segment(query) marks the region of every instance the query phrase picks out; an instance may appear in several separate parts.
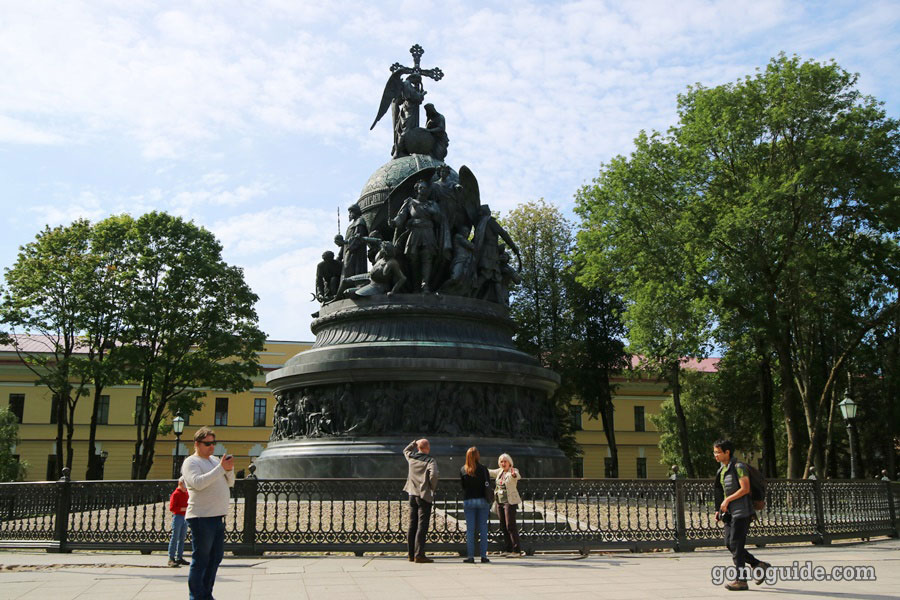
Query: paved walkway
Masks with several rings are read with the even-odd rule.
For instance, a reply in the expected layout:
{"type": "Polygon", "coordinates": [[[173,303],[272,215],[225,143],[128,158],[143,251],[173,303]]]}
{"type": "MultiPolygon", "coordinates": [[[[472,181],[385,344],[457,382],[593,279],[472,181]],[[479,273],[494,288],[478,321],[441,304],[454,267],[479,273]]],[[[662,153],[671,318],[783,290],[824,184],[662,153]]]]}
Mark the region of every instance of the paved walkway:
{"type": "MultiPolygon", "coordinates": [[[[309,600],[328,599],[398,600],[404,598],[552,600],[597,598],[612,599],[711,598],[732,597],[732,593],[710,582],[713,567],[730,565],[730,555],[721,550],[704,550],[691,553],[602,554],[581,558],[570,555],[540,555],[511,559],[498,557],[489,564],[463,564],[457,556],[437,557],[435,564],[411,564],[402,557],[303,556],[246,558],[227,557],[220,568],[215,589],[217,600],[309,600]]],[[[187,599],[187,568],[165,568],[166,555],[143,556],[135,553],[75,553],[67,555],[23,552],[0,552],[0,599],[91,600],[187,599]]],[[[900,540],[885,540],[862,544],[836,544],[825,547],[807,545],[750,550],[775,565],[790,566],[795,560],[830,569],[835,566],[874,566],[877,581],[823,582],[785,581],[773,585],[751,586],[751,593],[774,599],[822,597],[826,598],[883,600],[900,598],[900,540]]]]}

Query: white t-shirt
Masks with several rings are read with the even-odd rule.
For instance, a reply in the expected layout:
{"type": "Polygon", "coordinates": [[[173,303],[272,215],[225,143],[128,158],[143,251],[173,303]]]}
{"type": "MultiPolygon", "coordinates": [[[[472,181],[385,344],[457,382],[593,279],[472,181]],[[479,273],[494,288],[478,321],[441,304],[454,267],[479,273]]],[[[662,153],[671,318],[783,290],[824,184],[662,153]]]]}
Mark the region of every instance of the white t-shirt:
{"type": "Polygon", "coordinates": [[[195,454],[185,458],[182,468],[182,473],[189,495],[188,505],[185,518],[225,516],[228,512],[230,503],[230,488],[234,486],[235,478],[234,470],[225,471],[217,457],[202,458],[195,454]]]}

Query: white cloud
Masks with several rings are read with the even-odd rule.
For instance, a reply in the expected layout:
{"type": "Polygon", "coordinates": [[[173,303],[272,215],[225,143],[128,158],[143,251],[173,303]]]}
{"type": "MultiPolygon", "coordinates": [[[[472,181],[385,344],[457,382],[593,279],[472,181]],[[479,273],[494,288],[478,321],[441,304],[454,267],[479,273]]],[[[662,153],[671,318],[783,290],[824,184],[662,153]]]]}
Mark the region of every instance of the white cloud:
{"type": "Polygon", "coordinates": [[[35,215],[35,224],[38,228],[44,225],[56,226],[68,224],[80,218],[84,218],[93,221],[99,220],[108,215],[102,205],[101,199],[92,191],[85,190],[76,195],[74,199],[70,198],[68,202],[62,203],[47,204],[30,207],[30,211],[35,215]]]}
{"type": "Polygon", "coordinates": [[[311,314],[319,309],[319,304],[312,297],[314,286],[316,266],[321,259],[321,246],[305,246],[291,251],[274,255],[273,257],[245,268],[245,279],[250,287],[261,299],[257,308],[260,319],[260,326],[270,338],[308,340],[314,339],[308,327],[312,320],[311,314]]]}
{"type": "Polygon", "coordinates": [[[0,143],[46,145],[62,144],[66,140],[62,135],[45,131],[31,124],[14,119],[0,114],[0,143]]]}
{"type": "Polygon", "coordinates": [[[304,246],[320,249],[314,254],[318,258],[325,249],[333,249],[332,239],[335,234],[332,224],[336,216],[330,212],[319,210],[310,210],[297,206],[279,206],[256,212],[239,214],[213,223],[209,228],[223,244],[228,254],[243,257],[262,254],[270,255],[283,249],[304,246]]]}

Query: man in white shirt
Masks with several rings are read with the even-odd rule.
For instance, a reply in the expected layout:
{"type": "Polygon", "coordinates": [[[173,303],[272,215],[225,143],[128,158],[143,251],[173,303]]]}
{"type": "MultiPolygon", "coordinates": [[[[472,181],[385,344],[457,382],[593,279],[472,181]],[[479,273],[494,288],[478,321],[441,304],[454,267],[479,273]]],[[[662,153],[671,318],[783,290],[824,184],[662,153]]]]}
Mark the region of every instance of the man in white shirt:
{"type": "Polygon", "coordinates": [[[182,476],[189,493],[186,520],[191,531],[192,541],[191,563],[188,580],[190,600],[213,600],[212,591],[218,567],[224,555],[225,529],[224,518],[228,511],[230,502],[230,490],[235,481],[233,456],[227,455],[220,460],[212,455],[215,448],[215,431],[203,426],[194,434],[195,453],[185,459],[182,468],[182,476]]]}

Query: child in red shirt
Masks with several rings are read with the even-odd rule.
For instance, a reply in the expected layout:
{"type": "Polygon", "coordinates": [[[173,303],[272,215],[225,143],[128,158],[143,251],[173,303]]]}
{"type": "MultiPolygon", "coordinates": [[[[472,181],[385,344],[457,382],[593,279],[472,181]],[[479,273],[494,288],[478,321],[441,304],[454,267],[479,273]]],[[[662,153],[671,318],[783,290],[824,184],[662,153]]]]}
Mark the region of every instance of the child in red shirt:
{"type": "Polygon", "coordinates": [[[185,515],[188,504],[189,495],[182,477],[178,482],[177,486],[170,496],[169,509],[173,514],[172,529],[172,535],[168,550],[169,556],[168,567],[175,567],[191,564],[183,559],[183,553],[185,540],[187,532],[187,524],[185,520],[185,515]]]}

